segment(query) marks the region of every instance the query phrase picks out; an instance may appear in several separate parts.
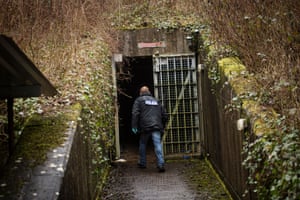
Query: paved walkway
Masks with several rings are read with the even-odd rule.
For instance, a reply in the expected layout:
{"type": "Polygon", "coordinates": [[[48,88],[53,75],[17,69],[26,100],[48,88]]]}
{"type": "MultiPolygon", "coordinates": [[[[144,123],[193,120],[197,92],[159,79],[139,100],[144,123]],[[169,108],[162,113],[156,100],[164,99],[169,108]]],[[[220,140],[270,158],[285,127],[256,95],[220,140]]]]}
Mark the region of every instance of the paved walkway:
{"type": "Polygon", "coordinates": [[[186,160],[168,161],[166,164],[166,173],[158,173],[153,155],[148,152],[148,165],[146,169],[139,169],[136,164],[137,160],[137,156],[132,152],[130,152],[125,154],[125,158],[126,162],[117,162],[112,168],[109,180],[100,199],[105,200],[118,200],[122,199],[131,200],[190,200],[197,199],[201,200],[216,199],[230,199],[222,185],[215,176],[204,160],[186,160]],[[196,170],[200,165],[201,167],[200,171],[196,170]]]}
{"type": "MultiPolygon", "coordinates": [[[[156,162],[152,148],[148,148],[147,156],[148,165],[146,169],[141,169],[137,167],[137,149],[126,150],[122,155],[125,162],[117,162],[112,166],[110,176],[103,193],[98,199],[101,200],[194,200],[229,200],[230,198],[213,172],[204,160],[195,159],[195,160],[186,159],[172,160],[167,160],[166,165],[166,172],[160,174],[156,166],[156,162]]],[[[57,161],[63,162],[60,156],[54,156],[62,154],[57,151],[52,155],[53,159],[32,171],[28,171],[24,170],[23,176],[31,176],[33,181],[25,184],[19,177],[17,172],[15,177],[11,177],[11,183],[5,182],[1,182],[0,189],[0,199],[34,199],[53,200],[59,194],[52,191],[59,191],[60,183],[56,181],[62,176],[60,166],[52,164],[57,161]],[[24,191],[17,195],[16,191],[7,189],[10,184],[15,190],[23,185],[24,191]]],[[[23,172],[21,162],[14,170],[19,172],[23,172]]]]}

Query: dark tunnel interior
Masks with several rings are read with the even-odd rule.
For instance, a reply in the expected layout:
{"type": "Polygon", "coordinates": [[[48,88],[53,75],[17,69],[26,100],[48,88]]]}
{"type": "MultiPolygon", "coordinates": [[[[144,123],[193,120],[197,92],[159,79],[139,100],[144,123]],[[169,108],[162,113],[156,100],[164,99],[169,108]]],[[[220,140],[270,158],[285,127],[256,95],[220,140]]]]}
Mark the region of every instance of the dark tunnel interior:
{"type": "Polygon", "coordinates": [[[122,68],[123,73],[127,74],[127,77],[131,77],[123,80],[122,78],[118,80],[118,88],[119,118],[119,134],[120,138],[121,154],[124,149],[135,147],[138,148],[138,141],[139,137],[131,132],[131,111],[134,101],[138,96],[140,87],[144,86],[144,85],[148,86],[153,95],[154,90],[153,81],[153,65],[152,56],[146,56],[148,57],[142,56],[144,57],[128,57],[124,58],[124,62],[122,68]]]}

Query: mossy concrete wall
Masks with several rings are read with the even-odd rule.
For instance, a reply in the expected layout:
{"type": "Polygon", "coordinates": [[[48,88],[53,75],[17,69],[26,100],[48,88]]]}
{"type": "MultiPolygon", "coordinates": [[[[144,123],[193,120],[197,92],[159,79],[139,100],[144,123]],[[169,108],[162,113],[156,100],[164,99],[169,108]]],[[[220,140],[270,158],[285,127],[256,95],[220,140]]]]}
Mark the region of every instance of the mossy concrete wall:
{"type": "MultiPolygon", "coordinates": [[[[65,171],[60,190],[58,199],[63,200],[70,199],[74,200],[91,199],[96,199],[101,189],[101,186],[105,177],[98,177],[95,171],[95,166],[93,163],[94,156],[92,150],[89,140],[89,136],[81,133],[81,128],[82,126],[81,121],[78,121],[76,128],[72,134],[73,134],[69,141],[70,148],[69,152],[65,156],[69,159],[66,159],[65,167],[65,171]]],[[[104,171],[108,172],[108,168],[103,170],[104,171]]],[[[108,166],[104,165],[106,167],[108,166]]]]}
{"type": "Polygon", "coordinates": [[[267,119],[275,119],[276,115],[275,111],[271,108],[260,105],[257,100],[259,97],[259,89],[260,85],[256,81],[253,75],[249,74],[245,66],[241,64],[241,62],[239,59],[231,57],[232,58],[224,58],[218,62],[221,72],[225,77],[230,85],[236,97],[239,97],[240,102],[242,107],[241,108],[244,113],[243,117],[247,118],[249,121],[249,127],[252,133],[258,136],[272,132],[267,123],[267,119]]]}
{"type": "MultiPolygon", "coordinates": [[[[1,197],[7,199],[26,199],[30,200],[51,199],[51,200],[58,199],[64,200],[67,199],[77,200],[88,199],[96,199],[100,188],[98,183],[103,183],[102,177],[97,177],[94,172],[95,165],[92,164],[93,155],[91,151],[91,147],[88,141],[89,136],[81,133],[81,121],[79,120],[81,115],[81,106],[78,104],[61,112],[64,118],[59,118],[61,121],[46,122],[43,116],[29,124],[37,131],[37,135],[45,135],[45,131],[41,129],[40,123],[47,123],[47,129],[53,130],[61,132],[61,137],[62,141],[54,147],[51,146],[50,150],[45,151],[45,159],[33,166],[27,167],[26,162],[32,163],[34,161],[25,161],[25,156],[16,156],[17,161],[12,161],[13,167],[9,167],[9,175],[5,181],[0,180],[6,184],[0,188],[1,197]],[[63,128],[57,129],[57,126],[63,126],[63,128]]],[[[43,141],[32,147],[28,147],[29,150],[33,148],[40,152],[40,146],[45,146],[54,141],[43,141]]],[[[37,157],[32,157],[36,160],[40,161],[42,156],[37,157]]],[[[24,143],[19,147],[24,150],[24,143]]],[[[24,137],[28,138],[28,134],[24,134],[24,137]]],[[[27,144],[31,142],[26,140],[27,144]]],[[[48,134],[54,135],[53,132],[48,134]]]]}
{"type": "Polygon", "coordinates": [[[58,112],[32,117],[25,128],[17,144],[14,154],[5,169],[5,171],[0,178],[1,185],[0,190],[0,199],[28,199],[32,200],[49,199],[53,200],[56,199],[95,199],[99,190],[99,183],[103,183],[103,177],[98,177],[94,174],[92,160],[91,146],[88,141],[89,136],[82,134],[80,130],[81,122],[79,119],[81,114],[81,106],[76,104],[58,112]]]}
{"type": "Polygon", "coordinates": [[[242,165],[244,158],[242,154],[243,148],[243,144],[248,133],[253,138],[268,132],[268,127],[264,119],[270,117],[275,117],[274,112],[270,109],[259,105],[256,100],[259,86],[252,75],[248,73],[246,67],[242,65],[239,59],[235,58],[225,58],[218,61],[216,68],[215,74],[210,74],[209,69],[202,71],[199,75],[200,85],[202,93],[203,120],[204,138],[204,152],[208,158],[220,175],[228,188],[235,199],[256,199],[253,193],[244,194],[248,188],[247,183],[248,174],[242,165]],[[244,119],[246,123],[244,129],[240,130],[237,129],[237,120],[244,119]]]}
{"type": "Polygon", "coordinates": [[[91,199],[91,196],[93,196],[93,191],[95,186],[90,185],[91,181],[92,173],[90,169],[90,155],[89,146],[84,137],[80,132],[80,126],[77,125],[76,130],[72,133],[73,137],[69,140],[70,144],[70,150],[66,156],[68,158],[65,163],[66,167],[59,194],[59,199],[63,200],[66,199],[91,199]]]}

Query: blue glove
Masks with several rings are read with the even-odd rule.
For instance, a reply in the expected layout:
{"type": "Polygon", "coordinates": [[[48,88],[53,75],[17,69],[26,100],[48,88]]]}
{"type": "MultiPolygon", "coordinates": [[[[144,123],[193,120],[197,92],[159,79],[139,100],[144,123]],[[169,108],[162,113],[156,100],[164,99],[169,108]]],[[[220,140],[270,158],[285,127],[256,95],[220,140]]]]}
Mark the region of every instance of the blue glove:
{"type": "Polygon", "coordinates": [[[138,131],[137,128],[132,128],[132,132],[135,134],[137,134],[138,131]]]}

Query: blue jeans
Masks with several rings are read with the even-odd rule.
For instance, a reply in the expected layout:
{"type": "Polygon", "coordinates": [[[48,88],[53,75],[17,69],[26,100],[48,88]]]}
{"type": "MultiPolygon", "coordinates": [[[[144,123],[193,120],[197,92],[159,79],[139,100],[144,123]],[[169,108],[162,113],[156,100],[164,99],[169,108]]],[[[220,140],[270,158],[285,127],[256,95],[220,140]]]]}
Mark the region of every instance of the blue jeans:
{"type": "Polygon", "coordinates": [[[164,166],[164,162],[163,151],[161,141],[161,133],[158,131],[154,131],[152,132],[146,133],[142,133],[140,137],[139,146],[139,156],[140,154],[139,163],[141,165],[146,166],[147,161],[146,158],[146,151],[147,143],[149,139],[150,136],[152,136],[153,143],[154,147],[155,155],[156,153],[157,166],[160,167],[164,166]]]}

